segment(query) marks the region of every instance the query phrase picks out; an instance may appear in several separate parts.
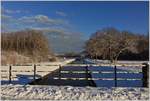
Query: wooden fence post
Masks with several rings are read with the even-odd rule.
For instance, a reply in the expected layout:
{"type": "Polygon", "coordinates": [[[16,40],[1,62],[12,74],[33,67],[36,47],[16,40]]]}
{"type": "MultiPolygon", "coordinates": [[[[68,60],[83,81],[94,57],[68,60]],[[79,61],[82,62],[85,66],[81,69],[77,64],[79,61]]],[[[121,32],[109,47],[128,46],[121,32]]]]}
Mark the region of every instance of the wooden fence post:
{"type": "Polygon", "coordinates": [[[116,68],[117,70],[116,66],[116,64],[114,68],[115,80],[115,87],[117,87],[117,71],[116,68]]]}
{"type": "Polygon", "coordinates": [[[36,79],[36,65],[34,63],[34,82],[36,79]]]}
{"type": "Polygon", "coordinates": [[[88,82],[88,65],[85,67],[86,71],[86,79],[88,82]]]}
{"type": "Polygon", "coordinates": [[[10,64],[9,69],[9,83],[11,83],[11,79],[12,73],[11,74],[12,66],[10,64]]]}
{"type": "Polygon", "coordinates": [[[61,65],[59,65],[59,79],[61,79],[61,65]]]}
{"type": "Polygon", "coordinates": [[[143,65],[146,65],[142,67],[143,79],[143,87],[148,87],[149,85],[149,65],[147,63],[143,63],[143,65]]]}

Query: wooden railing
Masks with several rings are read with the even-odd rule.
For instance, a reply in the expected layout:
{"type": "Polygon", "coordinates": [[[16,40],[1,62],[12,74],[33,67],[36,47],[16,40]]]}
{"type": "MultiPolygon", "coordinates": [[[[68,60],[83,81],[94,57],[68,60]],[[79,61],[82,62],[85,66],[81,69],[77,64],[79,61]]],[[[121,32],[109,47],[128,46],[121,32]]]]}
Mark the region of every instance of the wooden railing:
{"type": "Polygon", "coordinates": [[[9,81],[9,83],[12,83],[12,81],[18,79],[17,75],[32,75],[32,77],[33,81],[34,81],[39,78],[42,77],[47,74],[50,73],[59,68],[60,65],[25,65],[27,66],[23,65],[25,66],[21,65],[16,65],[18,66],[14,65],[10,65],[8,66],[1,66],[1,80],[9,81]]]}
{"type": "MultiPolygon", "coordinates": [[[[149,65],[147,64],[143,64],[139,66],[142,66],[142,71],[117,71],[117,66],[121,66],[119,65],[112,65],[114,66],[114,70],[112,71],[92,71],[87,68],[89,68],[93,66],[98,66],[98,68],[103,65],[86,64],[77,65],[75,64],[70,64],[65,66],[85,66],[85,71],[78,71],[68,70],[70,71],[63,70],[61,65],[47,65],[43,66],[37,65],[19,66],[12,66],[14,65],[6,66],[10,68],[3,68],[2,66],[1,71],[1,80],[6,79],[4,80],[9,80],[9,84],[10,83],[13,81],[11,80],[18,77],[16,76],[19,72],[19,74],[24,74],[22,73],[26,74],[33,75],[33,81],[34,81],[38,78],[40,77],[37,75],[41,75],[41,77],[42,77],[47,74],[50,73],[54,70],[59,69],[59,78],[57,79],[66,79],[79,80],[77,79],[84,80],[107,80],[114,79],[115,83],[115,87],[117,87],[117,80],[142,80],[143,84],[143,87],[148,87],[149,73],[149,65]],[[129,78],[118,78],[117,74],[119,74],[120,73],[138,73],[136,74],[142,73],[143,75],[142,79],[136,78],[133,79],[129,78]],[[112,73],[116,74],[115,75],[114,78],[89,78],[88,74],[93,74],[91,73],[96,73],[100,75],[103,73],[107,74],[112,73]],[[76,73],[86,73],[86,78],[63,78],[62,75],[63,74],[65,73],[71,73],[69,74],[76,73]],[[2,75],[4,74],[5,76],[2,75]],[[52,69],[53,67],[53,70],[52,69]]],[[[121,65],[124,66],[126,65],[121,65]]],[[[136,66],[138,65],[133,65],[136,66]]],[[[106,66],[105,64],[104,66],[106,66]]]]}
{"type": "Polygon", "coordinates": [[[114,84],[116,88],[117,86],[117,80],[141,80],[143,85],[143,87],[148,87],[149,73],[149,65],[147,64],[142,64],[138,65],[140,64],[136,65],[136,64],[133,65],[129,64],[131,65],[126,64],[120,65],[121,64],[116,65],[110,64],[103,64],[105,65],[101,64],[102,65],[95,64],[97,65],[93,64],[70,64],[66,66],[80,66],[85,67],[85,71],[80,71],[82,70],[77,71],[71,70],[65,70],[61,69],[61,65],[59,69],[59,78],[54,78],[57,79],[72,80],[114,80],[114,84]],[[142,66],[141,71],[136,71],[138,70],[134,71],[133,70],[131,71],[129,70],[125,71],[118,71],[117,68],[118,67],[120,66],[138,66],[136,67],[141,66],[141,68],[142,66]],[[94,73],[101,75],[102,74],[106,74],[106,72],[109,76],[110,73],[114,73],[114,77],[112,78],[92,78],[94,77],[88,78],[90,77],[86,75],[94,73]],[[134,74],[141,74],[142,72],[142,78],[131,78],[133,77],[127,78],[121,78],[116,75],[120,74],[122,73],[131,74],[131,73],[134,74]],[[108,70],[103,71],[95,70],[97,71],[92,71],[87,68],[92,68],[94,66],[98,67],[96,68],[101,68],[101,66],[113,66],[114,68],[114,70],[112,71],[106,71],[108,70]],[[65,73],[75,74],[79,73],[77,74],[83,74],[83,73],[87,76],[84,78],[78,78],[68,77],[64,78],[60,75],[63,75],[65,73]]]}

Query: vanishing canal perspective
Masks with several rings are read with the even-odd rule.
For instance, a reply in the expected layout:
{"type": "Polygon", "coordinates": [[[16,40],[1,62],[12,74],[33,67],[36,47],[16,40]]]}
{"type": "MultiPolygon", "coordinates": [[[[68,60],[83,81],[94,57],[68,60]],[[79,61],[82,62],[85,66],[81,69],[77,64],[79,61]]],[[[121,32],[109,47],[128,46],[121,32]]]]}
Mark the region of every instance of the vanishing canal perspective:
{"type": "Polygon", "coordinates": [[[2,1],[1,23],[2,27],[1,36],[1,87],[2,91],[1,95],[3,100],[101,100],[149,100],[149,31],[148,27],[149,11],[149,1],[144,1],[138,2],[134,1],[130,2],[131,1],[110,1],[106,2],[102,1],[94,1],[90,2],[86,1],[41,1],[24,1],[26,2],[15,1],[11,2],[7,1],[2,1]]]}

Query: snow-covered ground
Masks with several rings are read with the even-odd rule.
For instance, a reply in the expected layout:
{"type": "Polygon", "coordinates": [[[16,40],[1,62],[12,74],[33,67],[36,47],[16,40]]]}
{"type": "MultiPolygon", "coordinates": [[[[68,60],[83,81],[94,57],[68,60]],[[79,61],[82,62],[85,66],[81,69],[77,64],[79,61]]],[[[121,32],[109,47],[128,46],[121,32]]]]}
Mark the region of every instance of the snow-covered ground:
{"type": "MultiPolygon", "coordinates": [[[[142,71],[142,67],[140,66],[117,66],[117,72],[138,72],[136,73],[117,73],[117,78],[126,79],[131,79],[129,80],[117,80],[117,86],[120,87],[142,87],[142,78],[143,76],[142,71]],[[138,73],[139,72],[141,73],[138,73]]],[[[94,80],[94,81],[96,85],[96,86],[101,87],[114,87],[115,85],[115,79],[114,81],[115,76],[114,71],[114,67],[112,66],[92,66],[88,67],[88,70],[93,71],[99,71],[103,72],[104,71],[109,72],[113,72],[108,74],[106,73],[100,73],[102,74],[97,73],[93,73],[91,74],[92,78],[104,78],[109,79],[110,77],[110,80],[94,80]]],[[[84,60],[88,63],[94,63],[94,65],[96,61],[97,65],[99,63],[107,63],[110,61],[106,60],[102,61],[103,60],[95,60],[97,61],[90,59],[86,59],[84,60]]],[[[139,61],[141,62],[135,61],[133,61],[133,63],[129,61],[118,61],[118,63],[136,64],[140,64],[146,62],[144,61],[139,61]]]]}
{"type": "MultiPolygon", "coordinates": [[[[103,87],[79,87],[65,86],[61,86],[37,85],[15,85],[12,84],[8,85],[4,84],[6,85],[1,85],[1,98],[4,100],[100,100],[116,100],[120,101],[127,100],[140,100],[142,101],[149,100],[149,90],[148,88],[138,87],[120,87],[114,88],[116,87],[111,88],[103,87]]],[[[105,83],[104,81],[102,84],[107,84],[112,86],[110,82],[105,83]]],[[[106,67],[105,70],[110,70],[113,68],[106,67]]],[[[105,69],[103,68],[94,68],[97,69],[105,69]]],[[[129,68],[125,68],[127,69],[122,69],[125,70],[129,70],[129,68]]],[[[94,76],[99,76],[97,75],[91,75],[94,76]]],[[[125,76],[129,77],[128,75],[125,76]]],[[[138,69],[141,70],[141,68],[138,69]]],[[[107,75],[110,76],[112,75],[107,75]]],[[[120,67],[119,69],[121,69],[120,67]]],[[[134,68],[133,70],[135,70],[134,68]]],[[[131,84],[130,82],[129,84],[131,84]]]]}
{"type": "MultiPolygon", "coordinates": [[[[33,64],[28,65],[30,66],[12,66],[12,82],[10,83],[15,84],[23,84],[21,85],[27,84],[32,81],[34,80],[33,78],[34,72],[33,73],[34,69],[34,68],[33,64]]],[[[67,64],[75,60],[76,59],[67,59],[63,60],[55,62],[47,62],[35,64],[37,65],[36,68],[36,79],[39,78],[40,78],[50,73],[51,72],[52,72],[59,68],[59,64],[60,65],[62,66],[67,64]]],[[[7,66],[1,66],[1,70],[2,70],[7,72],[1,72],[1,84],[8,84],[9,82],[9,65],[7,66]],[[3,77],[4,75],[4,79],[3,77]]]]}
{"type": "Polygon", "coordinates": [[[142,100],[140,101],[148,100],[149,98],[148,88],[115,88],[93,87],[80,87],[62,86],[43,86],[23,85],[2,85],[1,88],[1,95],[2,99],[17,100],[17,99],[22,100],[60,100],[121,100],[142,100]]]}
{"type": "MultiPolygon", "coordinates": [[[[121,61],[117,61],[117,63],[122,64],[137,64],[148,63],[150,61],[129,61],[121,60],[123,61],[119,60],[121,61]]],[[[110,61],[109,60],[105,60],[93,59],[85,59],[85,61],[92,63],[97,63],[95,64],[104,63],[110,63],[110,61]]]]}
{"type": "MultiPolygon", "coordinates": [[[[117,87],[142,87],[142,80],[143,74],[141,73],[126,73],[127,72],[131,71],[129,72],[135,71],[133,72],[137,71],[141,71],[141,69],[136,69],[136,70],[132,68],[133,69],[127,68],[129,67],[123,68],[125,67],[121,67],[119,68],[118,66],[117,71],[118,72],[118,71],[121,72],[125,72],[125,73],[117,73],[117,79],[130,79],[128,80],[117,80],[117,87]],[[135,79],[137,80],[134,80],[135,79]]],[[[94,81],[96,85],[96,86],[101,87],[114,87],[115,85],[115,79],[114,81],[115,76],[114,71],[114,67],[104,66],[99,66],[101,67],[95,66],[97,67],[88,67],[88,70],[93,71],[107,72],[105,73],[100,73],[102,74],[97,73],[93,73],[91,74],[92,78],[104,78],[107,80],[94,80],[94,81]],[[107,73],[108,72],[113,72],[111,73],[107,73]]]]}

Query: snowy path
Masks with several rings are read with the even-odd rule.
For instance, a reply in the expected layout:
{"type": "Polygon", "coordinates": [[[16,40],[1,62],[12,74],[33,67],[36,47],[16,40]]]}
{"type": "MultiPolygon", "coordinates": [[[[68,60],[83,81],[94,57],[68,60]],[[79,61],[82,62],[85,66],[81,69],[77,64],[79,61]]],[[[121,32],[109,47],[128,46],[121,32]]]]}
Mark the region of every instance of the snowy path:
{"type": "Polygon", "coordinates": [[[15,99],[24,100],[45,100],[121,100],[142,100],[140,101],[148,100],[148,89],[146,88],[112,88],[96,87],[98,88],[92,87],[80,87],[62,86],[38,86],[25,85],[27,86],[19,85],[2,85],[1,88],[2,93],[1,94],[2,99],[12,99],[17,100],[15,99]]]}

